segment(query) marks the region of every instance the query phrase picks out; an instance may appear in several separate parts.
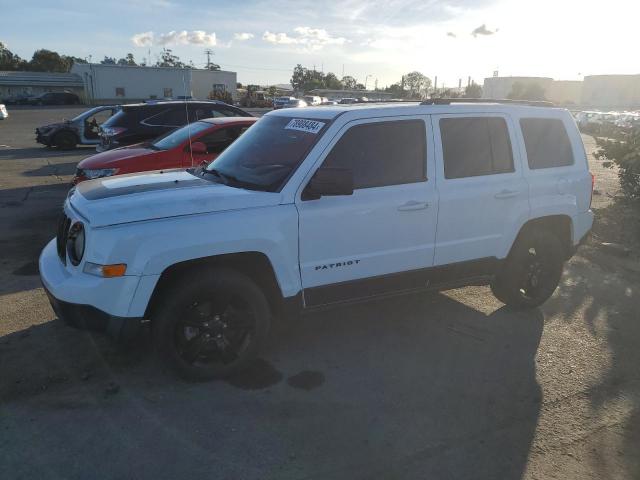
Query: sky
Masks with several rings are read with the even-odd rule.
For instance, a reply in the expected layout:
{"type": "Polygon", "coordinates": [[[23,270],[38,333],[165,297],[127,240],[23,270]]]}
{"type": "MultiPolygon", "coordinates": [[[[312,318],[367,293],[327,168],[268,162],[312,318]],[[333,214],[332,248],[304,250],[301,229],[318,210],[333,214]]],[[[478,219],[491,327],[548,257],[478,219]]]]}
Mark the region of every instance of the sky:
{"type": "Polygon", "coordinates": [[[293,67],[298,63],[308,68],[352,76],[370,88],[377,83],[381,87],[400,81],[402,74],[417,70],[433,79],[438,75],[438,85],[457,86],[459,78],[465,85],[469,76],[479,84],[497,70],[501,76],[546,76],[562,80],[581,79],[584,75],[640,73],[640,63],[636,59],[638,2],[631,0],[389,0],[382,1],[364,0],[315,1],[303,0],[247,0],[240,2],[213,0],[131,0],[111,2],[86,0],[28,0],[19,3],[14,0],[0,0],[0,40],[21,57],[29,59],[35,49],[44,48],[97,61],[106,56],[120,58],[131,52],[139,62],[145,57],[155,63],[163,48],[169,48],[184,61],[191,61],[200,68],[206,64],[205,49],[213,50],[212,60],[226,70],[237,71],[239,82],[261,84],[288,83],[293,67]]]}

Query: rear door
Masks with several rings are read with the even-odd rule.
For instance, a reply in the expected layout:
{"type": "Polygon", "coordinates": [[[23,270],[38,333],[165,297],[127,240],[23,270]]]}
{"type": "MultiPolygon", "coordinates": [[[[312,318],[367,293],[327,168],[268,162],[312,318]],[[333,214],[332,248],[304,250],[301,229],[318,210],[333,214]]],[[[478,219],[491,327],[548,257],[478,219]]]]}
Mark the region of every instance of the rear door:
{"type": "Polygon", "coordinates": [[[352,169],[354,177],[354,194],[347,196],[327,196],[314,200],[302,200],[299,191],[296,203],[299,212],[300,266],[306,306],[320,305],[416,288],[426,285],[421,275],[426,268],[432,266],[437,214],[437,195],[435,189],[432,147],[427,138],[429,130],[426,116],[394,117],[349,122],[339,133],[325,152],[324,157],[318,165],[352,169]]]}
{"type": "Polygon", "coordinates": [[[506,256],[514,227],[521,224],[529,215],[528,186],[523,176],[519,151],[512,146],[517,145],[514,124],[510,117],[500,114],[474,114],[469,115],[451,114],[432,116],[437,160],[437,177],[439,197],[439,210],[434,265],[446,265],[474,261],[489,261],[506,256]]]}
{"type": "Polygon", "coordinates": [[[519,119],[524,147],[525,158],[523,162],[530,188],[530,199],[533,217],[538,217],[565,213],[569,215],[587,211],[590,205],[591,193],[591,180],[584,148],[580,135],[575,124],[568,114],[552,116],[544,108],[540,111],[529,112],[519,119]]]}

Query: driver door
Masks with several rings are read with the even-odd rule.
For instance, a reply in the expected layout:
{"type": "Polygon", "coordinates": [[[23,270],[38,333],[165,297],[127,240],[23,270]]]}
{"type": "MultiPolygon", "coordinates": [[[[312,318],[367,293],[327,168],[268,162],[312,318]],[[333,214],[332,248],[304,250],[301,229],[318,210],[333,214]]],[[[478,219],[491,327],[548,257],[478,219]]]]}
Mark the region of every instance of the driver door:
{"type": "Polygon", "coordinates": [[[435,174],[428,116],[406,117],[402,116],[352,122],[345,126],[321,163],[325,167],[335,167],[351,169],[353,173],[354,187],[353,195],[326,196],[304,201],[302,195],[296,202],[299,214],[299,259],[305,306],[322,305],[425,287],[427,269],[433,265],[438,203],[434,180],[435,174]]]}

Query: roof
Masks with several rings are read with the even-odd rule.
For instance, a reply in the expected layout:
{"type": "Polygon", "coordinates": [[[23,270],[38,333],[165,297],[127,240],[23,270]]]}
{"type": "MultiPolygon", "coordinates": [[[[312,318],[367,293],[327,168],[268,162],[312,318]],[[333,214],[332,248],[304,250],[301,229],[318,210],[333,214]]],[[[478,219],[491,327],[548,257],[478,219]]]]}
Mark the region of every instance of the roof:
{"type": "Polygon", "coordinates": [[[478,113],[494,111],[498,112],[517,111],[540,112],[542,108],[549,110],[563,110],[556,108],[541,106],[533,106],[518,104],[503,104],[488,100],[484,102],[475,101],[467,103],[461,102],[449,104],[442,104],[422,105],[417,102],[377,102],[353,104],[345,104],[300,108],[290,108],[275,110],[266,114],[272,116],[293,117],[311,119],[330,120],[348,112],[362,112],[363,115],[353,115],[363,118],[369,118],[377,116],[428,114],[461,113],[474,112],[478,113]]]}
{"type": "Polygon", "coordinates": [[[237,123],[254,123],[260,118],[254,117],[216,117],[214,118],[210,118],[198,120],[204,122],[218,125],[222,124],[237,123]]]}
{"type": "Polygon", "coordinates": [[[216,100],[199,100],[193,99],[177,100],[173,100],[153,99],[145,102],[124,104],[122,107],[127,108],[131,107],[135,107],[174,104],[206,104],[229,105],[224,102],[216,100]]]}
{"type": "Polygon", "coordinates": [[[83,82],[81,77],[75,74],[69,73],[28,72],[20,71],[0,71],[0,85],[38,86],[57,87],[83,87],[83,82]]]}

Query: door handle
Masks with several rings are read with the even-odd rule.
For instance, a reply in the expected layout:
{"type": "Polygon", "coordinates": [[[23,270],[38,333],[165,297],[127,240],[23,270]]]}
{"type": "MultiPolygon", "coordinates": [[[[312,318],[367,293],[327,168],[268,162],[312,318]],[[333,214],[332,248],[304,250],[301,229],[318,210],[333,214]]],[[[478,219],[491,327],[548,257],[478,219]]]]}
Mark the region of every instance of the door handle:
{"type": "Polygon", "coordinates": [[[517,190],[507,190],[505,189],[500,192],[495,194],[494,197],[498,199],[502,199],[511,198],[517,196],[520,192],[517,190]]]}
{"type": "Polygon", "coordinates": [[[411,211],[425,209],[429,207],[429,203],[427,202],[409,201],[404,204],[399,206],[397,209],[399,211],[411,211]]]}

